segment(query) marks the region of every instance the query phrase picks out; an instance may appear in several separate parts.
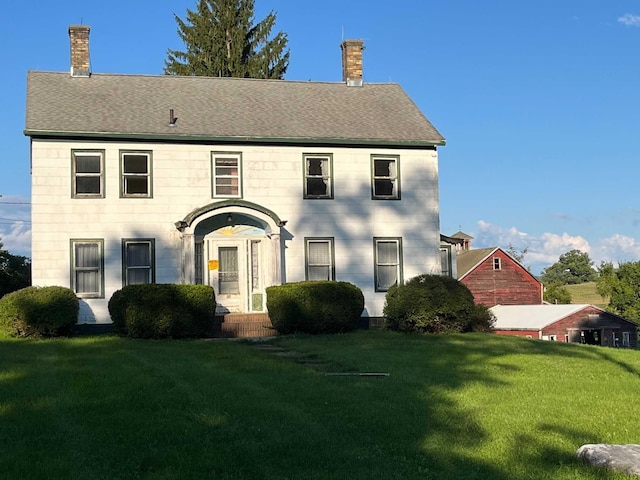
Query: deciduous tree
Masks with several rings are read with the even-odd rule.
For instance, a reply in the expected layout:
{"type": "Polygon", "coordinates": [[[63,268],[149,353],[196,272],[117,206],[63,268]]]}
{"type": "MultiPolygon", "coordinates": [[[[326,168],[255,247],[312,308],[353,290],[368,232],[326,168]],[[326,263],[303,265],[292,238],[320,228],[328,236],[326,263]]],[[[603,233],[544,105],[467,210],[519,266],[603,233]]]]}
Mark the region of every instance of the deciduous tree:
{"type": "Polygon", "coordinates": [[[557,284],[561,285],[585,283],[596,279],[596,272],[593,266],[593,262],[587,253],[575,249],[560,255],[558,262],[543,270],[541,278],[544,284],[548,285],[557,284]]]}
{"type": "Polygon", "coordinates": [[[553,304],[570,304],[572,300],[571,295],[566,286],[558,284],[553,284],[549,285],[545,285],[543,297],[544,301],[553,304]]]}
{"type": "Polygon", "coordinates": [[[185,21],[174,14],[178,27],[178,34],[184,43],[187,50],[183,51],[169,49],[164,70],[165,74],[278,79],[283,78],[288,66],[290,53],[287,47],[287,35],[281,31],[271,37],[276,20],[276,13],[272,11],[263,20],[254,24],[254,0],[199,0],[195,11],[187,9],[185,21]]]}
{"type": "Polygon", "coordinates": [[[611,263],[603,262],[600,267],[600,274],[597,280],[597,291],[604,299],[607,294],[610,298],[609,307],[611,311],[625,318],[636,322],[640,321],[640,261],[621,263],[616,270],[611,263]]]}
{"type": "Polygon", "coordinates": [[[7,250],[4,250],[2,241],[0,239],[0,298],[6,294],[26,287],[31,285],[31,263],[29,258],[22,256],[11,255],[7,250]]]}

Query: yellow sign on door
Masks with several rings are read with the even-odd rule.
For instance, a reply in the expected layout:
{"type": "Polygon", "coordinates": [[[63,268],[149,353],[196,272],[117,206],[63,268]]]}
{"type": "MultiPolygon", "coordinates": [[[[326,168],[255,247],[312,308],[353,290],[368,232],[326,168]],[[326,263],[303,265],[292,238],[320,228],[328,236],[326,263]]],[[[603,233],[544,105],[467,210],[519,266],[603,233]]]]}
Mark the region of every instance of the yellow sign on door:
{"type": "Polygon", "coordinates": [[[208,270],[218,270],[219,268],[219,261],[217,260],[209,260],[208,263],[208,270]]]}

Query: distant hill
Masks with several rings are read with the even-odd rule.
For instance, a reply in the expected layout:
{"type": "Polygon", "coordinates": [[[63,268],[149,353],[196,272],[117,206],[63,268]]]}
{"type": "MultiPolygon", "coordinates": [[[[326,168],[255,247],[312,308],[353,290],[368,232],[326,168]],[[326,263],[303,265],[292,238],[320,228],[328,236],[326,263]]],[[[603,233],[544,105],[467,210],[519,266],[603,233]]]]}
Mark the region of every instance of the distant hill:
{"type": "Polygon", "coordinates": [[[571,304],[592,304],[603,308],[608,305],[609,299],[603,299],[596,291],[596,282],[587,282],[587,283],[572,285],[565,285],[571,296],[572,299],[571,304]]]}

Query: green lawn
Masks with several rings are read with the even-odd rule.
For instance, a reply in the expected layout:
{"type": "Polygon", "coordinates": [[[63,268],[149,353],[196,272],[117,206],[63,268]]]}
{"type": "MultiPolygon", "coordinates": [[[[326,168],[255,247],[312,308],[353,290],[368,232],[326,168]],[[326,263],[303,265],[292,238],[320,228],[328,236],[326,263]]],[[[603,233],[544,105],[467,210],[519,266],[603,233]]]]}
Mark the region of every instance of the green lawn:
{"type": "Polygon", "coordinates": [[[277,353],[244,341],[139,341],[107,336],[52,340],[0,340],[0,470],[2,478],[127,479],[498,479],[620,479],[629,477],[581,465],[574,451],[584,443],[634,443],[640,441],[637,403],[640,393],[640,352],[503,337],[489,334],[410,336],[378,331],[360,331],[349,335],[277,338],[274,343],[286,351],[277,353]],[[389,377],[327,376],[334,372],[388,372],[389,377]]]}
{"type": "Polygon", "coordinates": [[[571,304],[592,304],[603,308],[608,305],[608,299],[603,300],[603,299],[596,291],[596,282],[588,282],[583,284],[567,285],[565,286],[571,295],[571,304]]]}

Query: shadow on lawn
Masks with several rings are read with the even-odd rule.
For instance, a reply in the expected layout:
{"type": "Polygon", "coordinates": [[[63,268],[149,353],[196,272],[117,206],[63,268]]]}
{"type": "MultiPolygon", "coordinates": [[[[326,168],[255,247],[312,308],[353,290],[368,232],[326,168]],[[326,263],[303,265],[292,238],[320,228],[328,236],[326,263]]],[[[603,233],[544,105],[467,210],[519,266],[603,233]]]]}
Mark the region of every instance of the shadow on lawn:
{"type": "MultiPolygon", "coordinates": [[[[518,374],[520,367],[503,358],[515,355],[542,355],[546,357],[586,359],[600,358],[610,361],[631,373],[638,374],[631,366],[619,362],[599,349],[535,341],[516,340],[490,335],[417,336],[397,335],[395,342],[381,341],[374,334],[355,346],[352,356],[345,357],[341,347],[333,347],[331,340],[314,345],[313,353],[324,350],[326,355],[342,364],[359,364],[361,369],[391,373],[387,380],[379,380],[367,389],[366,403],[380,414],[357,423],[356,428],[368,431],[369,443],[360,447],[373,451],[385,451],[384,461],[397,465],[398,478],[471,479],[523,480],[533,478],[573,478],[596,479],[624,478],[619,474],[586,466],[575,455],[575,450],[584,443],[593,443],[595,434],[585,429],[569,428],[551,423],[540,423],[540,419],[532,414],[531,424],[536,426],[526,432],[505,432],[506,439],[495,439],[496,433],[487,431],[479,412],[469,407],[462,407],[455,397],[456,392],[472,383],[495,387],[496,393],[510,387],[509,374],[518,374]],[[484,461],[479,451],[491,442],[501,446],[503,457],[484,461]],[[489,362],[493,368],[478,368],[489,362]]],[[[285,340],[277,343],[295,348],[298,342],[285,340]]]]}
{"type": "Polygon", "coordinates": [[[11,478],[106,478],[335,479],[466,479],[522,480],[532,478],[574,478],[597,479],[622,478],[611,473],[582,466],[571,451],[547,444],[545,440],[556,436],[577,447],[593,439],[588,432],[544,422],[533,433],[514,433],[502,461],[486,460],[476,452],[494,439],[473,407],[461,407],[454,394],[472,383],[508,388],[509,382],[501,375],[518,374],[518,367],[503,358],[517,354],[593,358],[594,351],[541,342],[511,341],[488,335],[410,336],[363,332],[344,336],[277,339],[275,343],[362,371],[390,371],[387,378],[329,377],[307,365],[271,355],[238,342],[136,341],[114,338],[37,341],[0,341],[0,470],[11,478]],[[489,362],[496,368],[483,370],[477,366],[489,362]]]}

